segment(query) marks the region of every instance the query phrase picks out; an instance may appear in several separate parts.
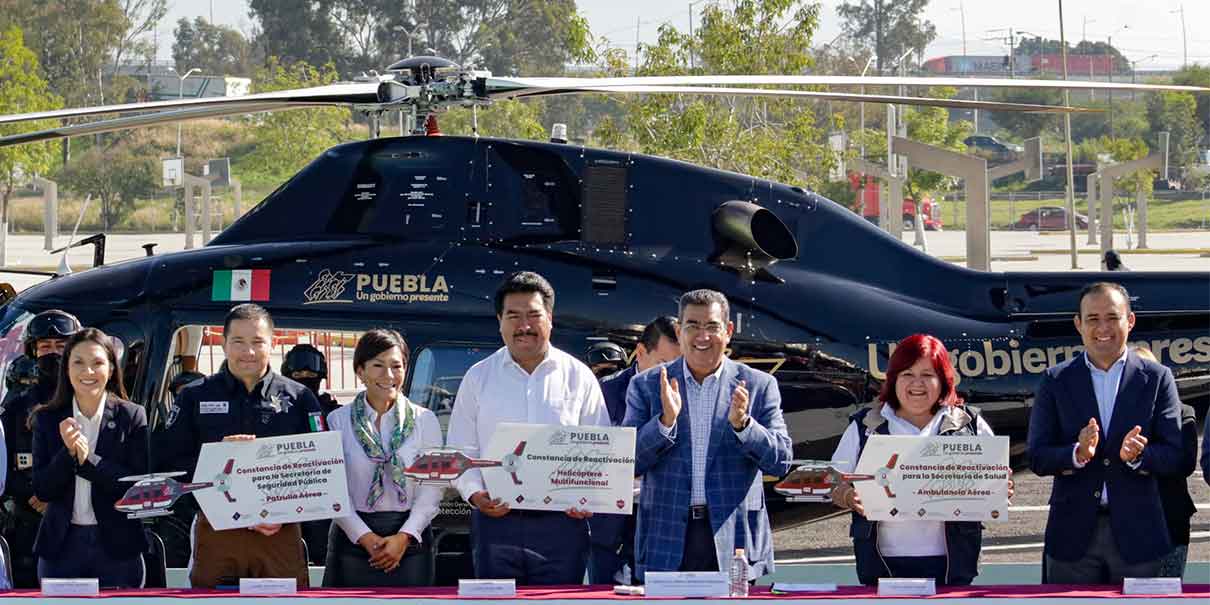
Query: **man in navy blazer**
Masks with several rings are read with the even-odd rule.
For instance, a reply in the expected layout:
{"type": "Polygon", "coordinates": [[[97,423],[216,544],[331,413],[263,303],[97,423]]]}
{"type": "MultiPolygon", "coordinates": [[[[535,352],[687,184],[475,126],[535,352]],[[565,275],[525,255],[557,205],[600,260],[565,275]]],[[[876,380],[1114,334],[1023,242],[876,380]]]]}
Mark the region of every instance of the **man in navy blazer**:
{"type": "Polygon", "coordinates": [[[774,571],[772,535],[764,498],[762,473],[781,476],[788,472],[792,447],[780,407],[780,394],[774,377],[725,358],[725,351],[734,331],[726,298],[719,291],[695,290],[681,296],[679,319],[680,358],[637,375],[629,385],[624,425],[637,428],[636,475],[642,477],[635,546],[637,575],[641,580],[647,571],[729,571],[734,549],[743,548],[752,579],[774,571]]]}
{"type": "Polygon", "coordinates": [[[1032,470],[1040,476],[1054,475],[1044,550],[1048,582],[1062,584],[1117,584],[1125,577],[1149,577],[1158,575],[1161,560],[1171,549],[1155,475],[1176,473],[1181,457],[1180,406],[1173,375],[1165,366],[1140,358],[1127,347],[1127,338],[1135,322],[1128,292],[1120,285],[1101,281],[1083,288],[1074,322],[1084,344],[1084,353],[1048,370],[1039,384],[1031,414],[1028,442],[1032,470]]]}

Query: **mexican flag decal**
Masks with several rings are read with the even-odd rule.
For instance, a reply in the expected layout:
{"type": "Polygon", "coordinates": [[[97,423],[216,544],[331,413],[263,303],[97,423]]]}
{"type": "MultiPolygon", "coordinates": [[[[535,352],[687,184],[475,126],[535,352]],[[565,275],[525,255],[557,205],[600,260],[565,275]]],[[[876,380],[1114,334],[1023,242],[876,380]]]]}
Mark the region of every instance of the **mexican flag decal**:
{"type": "Polygon", "coordinates": [[[255,301],[268,301],[270,297],[270,270],[262,270],[245,269],[241,270],[222,270],[213,272],[212,291],[212,301],[234,301],[238,302],[255,301]]]}

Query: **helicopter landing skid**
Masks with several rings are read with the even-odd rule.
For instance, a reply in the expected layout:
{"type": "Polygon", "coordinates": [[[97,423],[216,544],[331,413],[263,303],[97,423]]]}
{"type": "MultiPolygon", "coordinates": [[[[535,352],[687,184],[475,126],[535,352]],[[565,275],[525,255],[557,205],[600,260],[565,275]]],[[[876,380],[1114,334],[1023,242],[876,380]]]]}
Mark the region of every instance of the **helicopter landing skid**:
{"type": "Polygon", "coordinates": [[[127,519],[141,519],[172,515],[174,513],[169,509],[152,509],[148,510],[132,512],[127,514],[127,519]]]}

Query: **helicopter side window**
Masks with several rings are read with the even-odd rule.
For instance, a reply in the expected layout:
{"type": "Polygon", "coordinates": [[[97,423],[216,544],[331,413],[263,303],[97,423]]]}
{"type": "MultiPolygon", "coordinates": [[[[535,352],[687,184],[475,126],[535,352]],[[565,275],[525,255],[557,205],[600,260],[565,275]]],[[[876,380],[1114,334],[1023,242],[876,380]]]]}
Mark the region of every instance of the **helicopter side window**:
{"type": "MultiPolygon", "coordinates": [[[[10,363],[24,354],[24,347],[23,343],[25,327],[33,317],[33,314],[17,307],[13,304],[8,304],[4,309],[3,316],[0,320],[0,371],[6,375],[10,363]]],[[[0,402],[7,393],[7,381],[0,379],[0,402]]]]}
{"type": "Polygon", "coordinates": [[[423,348],[413,356],[411,383],[408,396],[412,401],[433,411],[441,422],[443,433],[448,424],[460,383],[467,370],[474,364],[490,355],[496,348],[489,346],[467,346],[440,345],[423,348]]]}

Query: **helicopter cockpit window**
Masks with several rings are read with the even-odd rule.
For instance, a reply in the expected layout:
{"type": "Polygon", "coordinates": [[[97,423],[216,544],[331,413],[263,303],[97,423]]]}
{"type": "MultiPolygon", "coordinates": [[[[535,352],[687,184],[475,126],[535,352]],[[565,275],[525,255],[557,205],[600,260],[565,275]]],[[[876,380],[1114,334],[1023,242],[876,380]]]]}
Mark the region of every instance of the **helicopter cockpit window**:
{"type": "Polygon", "coordinates": [[[485,346],[460,346],[446,345],[425,348],[414,354],[412,364],[413,370],[408,397],[411,401],[432,410],[437,416],[444,432],[447,427],[461,380],[469,368],[495,351],[495,347],[485,346]]]}

